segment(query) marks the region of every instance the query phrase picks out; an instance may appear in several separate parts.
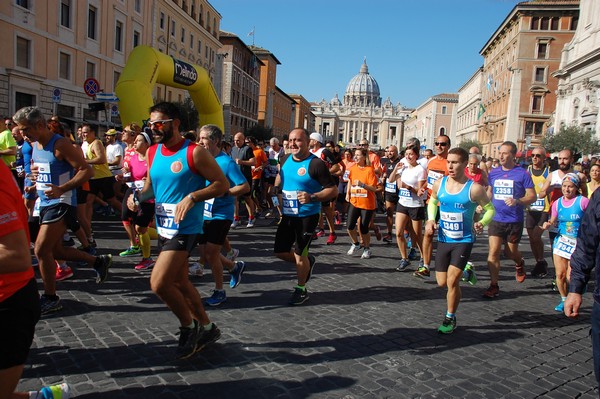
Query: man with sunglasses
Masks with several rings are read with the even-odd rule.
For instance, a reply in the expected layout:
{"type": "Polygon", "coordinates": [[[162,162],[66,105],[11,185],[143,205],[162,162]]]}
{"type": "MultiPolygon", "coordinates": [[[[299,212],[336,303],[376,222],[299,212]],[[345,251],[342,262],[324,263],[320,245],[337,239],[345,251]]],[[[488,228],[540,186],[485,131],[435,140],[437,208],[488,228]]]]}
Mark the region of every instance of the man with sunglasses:
{"type": "Polygon", "coordinates": [[[534,184],[534,188],[538,196],[535,202],[528,207],[526,215],[525,224],[530,241],[530,246],[536,261],[534,268],[531,273],[531,277],[542,278],[546,276],[548,272],[548,265],[544,257],[544,245],[542,241],[543,226],[544,222],[548,221],[548,214],[550,210],[550,201],[548,196],[538,197],[546,179],[550,173],[549,167],[545,165],[546,153],[543,147],[537,146],[532,151],[532,164],[528,166],[527,170],[531,177],[534,184]]]}
{"type": "Polygon", "coordinates": [[[188,278],[188,257],[196,245],[203,230],[204,201],[224,195],[229,188],[229,183],[212,155],[204,148],[183,138],[179,131],[180,121],[178,108],[173,103],[163,102],[151,106],[149,125],[152,130],[156,145],[150,147],[147,157],[149,167],[148,174],[143,190],[132,194],[128,200],[128,208],[134,210],[137,204],[154,198],[157,230],[159,234],[159,245],[160,251],[150,278],[151,289],[171,310],[181,323],[179,343],[176,354],[179,359],[188,358],[208,345],[220,338],[220,330],[210,320],[204,309],[200,295],[188,278]]]}
{"type": "MultiPolygon", "coordinates": [[[[434,142],[434,148],[436,155],[427,162],[427,192],[430,197],[431,191],[435,182],[441,178],[448,175],[448,165],[447,160],[448,154],[451,144],[450,137],[445,135],[439,135],[434,142]]],[[[426,230],[423,239],[423,264],[413,274],[414,276],[428,280],[431,278],[430,273],[430,265],[433,249],[433,232],[426,230]]]]}

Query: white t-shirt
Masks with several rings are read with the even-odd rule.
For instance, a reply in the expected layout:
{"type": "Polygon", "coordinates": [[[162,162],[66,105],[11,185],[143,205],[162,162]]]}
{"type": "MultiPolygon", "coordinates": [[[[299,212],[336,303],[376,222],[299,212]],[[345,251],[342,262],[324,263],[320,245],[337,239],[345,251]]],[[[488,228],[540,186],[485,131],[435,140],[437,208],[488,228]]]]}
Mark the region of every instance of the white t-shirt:
{"type": "MultiPolygon", "coordinates": [[[[404,168],[401,176],[401,181],[406,184],[416,189],[420,185],[417,183],[427,180],[427,173],[425,168],[419,164],[413,167],[407,166],[404,168]]],[[[412,208],[417,207],[423,207],[424,203],[423,198],[418,196],[415,192],[402,188],[398,184],[398,189],[399,203],[404,206],[412,208]]]]}
{"type": "Polygon", "coordinates": [[[124,155],[123,147],[119,144],[115,143],[116,144],[109,144],[106,148],[106,152],[107,162],[113,162],[119,155],[121,158],[119,165],[109,165],[109,169],[112,171],[121,169],[123,165],[123,161],[124,155]]]}

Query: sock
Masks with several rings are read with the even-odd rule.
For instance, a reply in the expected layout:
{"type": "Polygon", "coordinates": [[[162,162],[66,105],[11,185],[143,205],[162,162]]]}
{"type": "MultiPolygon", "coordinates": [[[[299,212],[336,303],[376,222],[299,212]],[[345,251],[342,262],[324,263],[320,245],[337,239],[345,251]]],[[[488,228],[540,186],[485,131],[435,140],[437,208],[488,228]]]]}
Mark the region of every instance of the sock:
{"type": "Polygon", "coordinates": [[[192,320],[191,324],[187,326],[183,326],[184,328],[193,329],[195,325],[194,322],[194,320],[192,320]]]}
{"type": "Polygon", "coordinates": [[[238,217],[234,217],[234,221],[239,221],[240,220],[239,215],[238,217]]]}
{"type": "Polygon", "coordinates": [[[62,270],[64,270],[68,268],[68,266],[66,262],[64,261],[59,263],[58,262],[58,267],[62,270]]]}
{"type": "Polygon", "coordinates": [[[304,285],[300,286],[302,285],[296,285],[295,288],[298,288],[304,291],[306,290],[305,286],[304,285]]]}
{"type": "Polygon", "coordinates": [[[29,399],[35,399],[42,398],[38,396],[38,391],[29,391],[28,394],[29,395],[29,399]]]}
{"type": "Polygon", "coordinates": [[[369,247],[364,247],[364,250],[368,250],[371,248],[369,247]]]}
{"type": "Polygon", "coordinates": [[[430,269],[430,265],[426,264],[423,264],[423,268],[424,267],[429,270],[430,269]]]}
{"type": "Polygon", "coordinates": [[[202,326],[205,331],[210,331],[212,328],[213,324],[214,323],[210,322],[207,324],[202,326]]]}
{"type": "Polygon", "coordinates": [[[452,318],[455,318],[455,314],[453,313],[446,312],[446,317],[454,319],[452,318]]]}
{"type": "Polygon", "coordinates": [[[563,303],[564,302],[565,302],[567,298],[568,297],[561,297],[563,303]]]}
{"type": "Polygon", "coordinates": [[[234,254],[233,247],[231,250],[227,252],[227,255],[232,256],[234,254]]]}
{"type": "Polygon", "coordinates": [[[139,235],[139,239],[140,245],[142,251],[142,255],[145,259],[150,257],[151,249],[151,242],[150,237],[148,232],[139,235]]]}
{"type": "Polygon", "coordinates": [[[360,243],[359,242],[355,242],[354,244],[353,242],[353,245],[359,247],[360,245],[360,243]]]}

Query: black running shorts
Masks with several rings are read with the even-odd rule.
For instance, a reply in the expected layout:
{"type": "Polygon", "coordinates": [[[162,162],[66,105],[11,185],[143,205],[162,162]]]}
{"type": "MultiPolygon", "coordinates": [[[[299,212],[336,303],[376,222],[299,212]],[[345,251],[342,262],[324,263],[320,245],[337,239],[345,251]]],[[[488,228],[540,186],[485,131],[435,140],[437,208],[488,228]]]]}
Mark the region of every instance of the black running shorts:
{"type": "Polygon", "coordinates": [[[436,272],[447,272],[450,265],[459,268],[463,271],[469,259],[473,247],[473,243],[448,243],[438,242],[437,246],[437,250],[435,258],[435,268],[436,272]]]}
{"type": "Polygon", "coordinates": [[[319,220],[320,215],[318,213],[304,217],[295,217],[283,215],[278,227],[276,234],[274,246],[274,253],[287,253],[291,251],[293,245],[295,244],[295,254],[302,256],[307,256],[312,237],[319,220]]]}

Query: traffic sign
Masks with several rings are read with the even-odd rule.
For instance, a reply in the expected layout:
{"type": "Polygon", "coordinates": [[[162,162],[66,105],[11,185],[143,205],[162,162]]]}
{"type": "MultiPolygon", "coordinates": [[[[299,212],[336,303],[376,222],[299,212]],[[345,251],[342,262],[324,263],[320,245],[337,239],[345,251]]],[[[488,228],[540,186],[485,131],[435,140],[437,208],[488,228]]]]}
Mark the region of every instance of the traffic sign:
{"type": "Polygon", "coordinates": [[[116,105],[112,105],[111,108],[111,116],[118,116],[119,114],[118,110],[118,106],[116,105]]]}
{"type": "Polygon", "coordinates": [[[114,93],[97,93],[96,95],[96,99],[97,101],[110,102],[117,102],[119,101],[118,97],[116,97],[114,93]]]}
{"type": "Polygon", "coordinates": [[[100,87],[99,83],[96,79],[92,78],[89,78],[85,80],[84,85],[84,90],[87,95],[91,97],[92,97],[98,93],[100,89],[100,87]]]}
{"type": "Polygon", "coordinates": [[[61,99],[61,91],[59,88],[55,88],[53,89],[52,98],[52,102],[55,103],[60,103],[61,99]]]}

